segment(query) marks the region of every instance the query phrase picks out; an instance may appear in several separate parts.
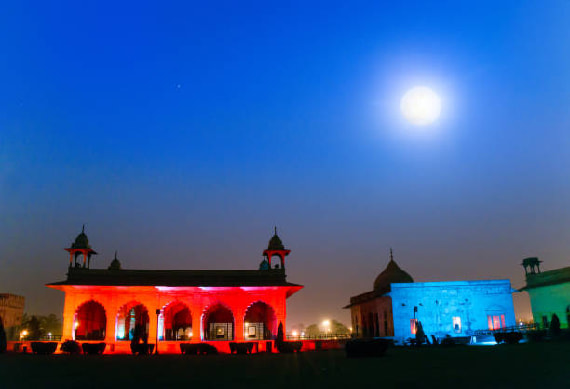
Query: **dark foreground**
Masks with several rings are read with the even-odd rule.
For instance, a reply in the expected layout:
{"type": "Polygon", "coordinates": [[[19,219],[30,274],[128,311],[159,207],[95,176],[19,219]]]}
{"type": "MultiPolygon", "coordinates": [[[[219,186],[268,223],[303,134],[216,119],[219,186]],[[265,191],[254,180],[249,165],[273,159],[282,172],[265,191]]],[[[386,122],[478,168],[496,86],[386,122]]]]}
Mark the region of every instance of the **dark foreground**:
{"type": "Polygon", "coordinates": [[[101,388],[112,387],[133,388],[151,387],[208,388],[376,388],[407,387],[430,388],[531,388],[570,387],[570,343],[541,343],[484,347],[426,348],[390,348],[383,358],[347,359],[343,350],[311,352],[296,354],[267,354],[200,356],[167,355],[151,356],[110,355],[98,356],[67,356],[61,355],[43,356],[15,354],[0,355],[0,388],[34,387],[39,388],[101,388]]]}

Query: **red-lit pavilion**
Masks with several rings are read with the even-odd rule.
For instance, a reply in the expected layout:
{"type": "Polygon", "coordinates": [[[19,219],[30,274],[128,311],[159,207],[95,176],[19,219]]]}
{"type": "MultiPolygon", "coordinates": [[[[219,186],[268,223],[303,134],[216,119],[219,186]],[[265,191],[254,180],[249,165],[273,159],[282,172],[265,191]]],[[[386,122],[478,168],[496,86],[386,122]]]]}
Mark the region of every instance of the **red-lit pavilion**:
{"type": "MultiPolygon", "coordinates": [[[[130,344],[135,328],[143,329],[149,343],[155,343],[157,339],[160,352],[180,352],[179,342],[212,342],[221,351],[229,351],[229,341],[237,342],[271,340],[276,336],[279,323],[286,324],[286,299],[304,287],[286,281],[285,258],[290,252],[284,246],[276,231],[263,254],[264,258],[257,270],[123,270],[116,254],[108,269],[90,269],[90,257],[97,254],[90,246],[86,235],[83,230],[67,250],[70,254],[70,263],[66,280],[50,284],[46,286],[65,292],[62,340],[73,339],[82,342],[103,342],[107,344],[106,352],[125,353],[130,351],[130,344]],[[271,263],[276,255],[280,263],[271,263]]],[[[261,350],[267,342],[261,342],[261,350]]]]}

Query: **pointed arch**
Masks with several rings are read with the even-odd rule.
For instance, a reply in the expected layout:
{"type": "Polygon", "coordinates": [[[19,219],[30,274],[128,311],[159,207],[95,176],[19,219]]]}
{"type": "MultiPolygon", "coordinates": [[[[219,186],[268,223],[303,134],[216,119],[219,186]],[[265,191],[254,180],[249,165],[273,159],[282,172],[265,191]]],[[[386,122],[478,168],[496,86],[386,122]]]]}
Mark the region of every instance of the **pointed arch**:
{"type": "Polygon", "coordinates": [[[105,338],[107,320],[106,313],[103,305],[97,301],[91,299],[78,306],[75,312],[73,330],[73,338],[76,340],[104,340],[105,338]]]}
{"type": "Polygon", "coordinates": [[[273,339],[277,332],[277,321],[275,311],[271,306],[263,301],[259,300],[249,305],[244,316],[244,338],[247,340],[258,340],[273,339]]]}
{"type": "Polygon", "coordinates": [[[232,310],[226,305],[220,302],[212,304],[206,308],[202,317],[203,329],[203,336],[204,340],[209,340],[213,341],[217,340],[221,340],[225,341],[234,339],[234,332],[235,322],[232,310]]]}
{"type": "Polygon", "coordinates": [[[184,303],[178,300],[173,300],[164,306],[162,316],[162,328],[159,327],[159,332],[164,340],[171,341],[176,341],[191,340],[193,335],[193,319],[192,314],[188,306],[184,303]]]}
{"type": "Polygon", "coordinates": [[[132,340],[136,333],[136,331],[141,338],[146,339],[148,338],[149,328],[149,322],[150,324],[148,309],[140,302],[133,300],[123,305],[117,313],[116,326],[116,340],[132,340]]]}

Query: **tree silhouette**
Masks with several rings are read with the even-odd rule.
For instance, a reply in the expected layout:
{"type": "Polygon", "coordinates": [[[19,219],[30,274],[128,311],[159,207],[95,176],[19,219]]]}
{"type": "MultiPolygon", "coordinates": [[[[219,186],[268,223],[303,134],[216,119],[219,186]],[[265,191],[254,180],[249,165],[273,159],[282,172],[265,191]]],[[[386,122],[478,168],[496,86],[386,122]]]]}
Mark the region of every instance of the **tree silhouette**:
{"type": "Polygon", "coordinates": [[[332,334],[339,335],[343,335],[350,334],[350,332],[348,328],[343,324],[338,321],[333,319],[331,322],[332,334]]]}
{"type": "MultiPolygon", "coordinates": [[[[336,320],[332,319],[330,328],[331,330],[331,334],[337,335],[342,334],[350,334],[350,330],[346,326],[340,322],[336,320]]],[[[312,324],[305,328],[305,334],[310,337],[316,337],[320,335],[327,334],[316,324],[312,324]]]]}
{"type": "Polygon", "coordinates": [[[35,340],[37,340],[41,338],[44,334],[43,329],[42,331],[40,320],[35,316],[31,316],[31,317],[28,322],[24,325],[24,328],[26,328],[28,332],[28,339],[35,340]]]}
{"type": "Polygon", "coordinates": [[[27,339],[33,340],[34,339],[39,339],[48,333],[54,335],[58,335],[62,333],[62,323],[58,315],[50,314],[46,316],[40,315],[29,315],[24,313],[22,317],[22,323],[20,326],[19,330],[27,330],[28,332],[27,339]]]}
{"type": "Polygon", "coordinates": [[[319,335],[320,334],[320,330],[317,324],[310,324],[305,330],[305,334],[310,337],[315,337],[319,335]]]}
{"type": "Polygon", "coordinates": [[[50,314],[46,316],[38,316],[43,333],[59,334],[63,333],[62,332],[62,325],[61,321],[57,315],[53,314],[50,314]]]}

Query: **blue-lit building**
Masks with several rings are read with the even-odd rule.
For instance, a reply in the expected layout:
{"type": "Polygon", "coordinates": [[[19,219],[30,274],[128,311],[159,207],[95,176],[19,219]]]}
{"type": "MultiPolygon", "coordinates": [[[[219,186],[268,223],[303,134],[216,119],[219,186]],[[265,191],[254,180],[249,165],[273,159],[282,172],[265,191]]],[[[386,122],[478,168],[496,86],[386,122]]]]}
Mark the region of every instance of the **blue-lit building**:
{"type": "Polygon", "coordinates": [[[514,308],[510,280],[488,280],[425,282],[414,282],[412,277],[398,266],[391,256],[390,260],[385,270],[376,277],[373,290],[350,298],[350,305],[344,308],[351,308],[351,315],[353,331],[359,337],[393,337],[396,342],[400,343],[415,336],[418,321],[420,321],[425,334],[429,337],[434,336],[439,339],[449,336],[469,336],[480,330],[492,330],[515,326],[514,308]]]}

